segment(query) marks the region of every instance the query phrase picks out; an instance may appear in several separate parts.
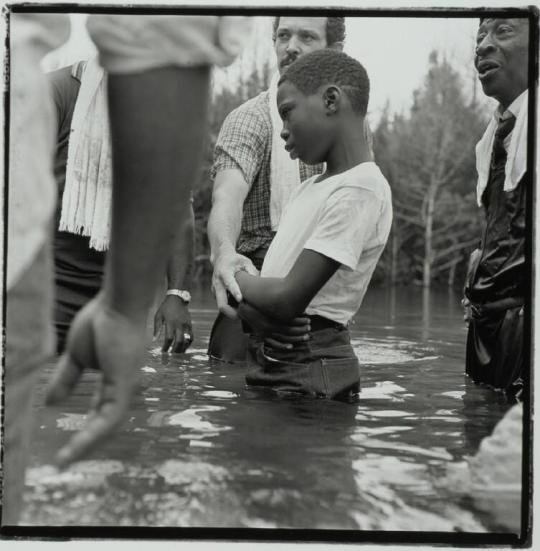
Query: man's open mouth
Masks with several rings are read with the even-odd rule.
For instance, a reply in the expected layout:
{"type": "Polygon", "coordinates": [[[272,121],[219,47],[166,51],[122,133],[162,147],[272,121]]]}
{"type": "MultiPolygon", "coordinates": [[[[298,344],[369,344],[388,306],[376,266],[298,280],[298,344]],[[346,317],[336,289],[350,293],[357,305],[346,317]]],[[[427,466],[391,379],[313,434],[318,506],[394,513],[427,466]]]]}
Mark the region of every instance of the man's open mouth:
{"type": "Polygon", "coordinates": [[[499,63],[495,61],[489,60],[484,60],[477,63],[477,69],[480,80],[491,77],[490,76],[494,73],[501,67],[499,63]]]}

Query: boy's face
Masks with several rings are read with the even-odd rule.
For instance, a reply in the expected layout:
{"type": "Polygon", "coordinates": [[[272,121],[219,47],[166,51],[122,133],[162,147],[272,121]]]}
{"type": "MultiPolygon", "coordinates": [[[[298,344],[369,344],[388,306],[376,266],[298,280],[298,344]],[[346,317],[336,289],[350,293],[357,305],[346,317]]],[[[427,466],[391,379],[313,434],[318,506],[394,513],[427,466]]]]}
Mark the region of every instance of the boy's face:
{"type": "Polygon", "coordinates": [[[300,158],[305,164],[317,164],[325,161],[331,134],[330,122],[325,110],[322,95],[319,91],[312,95],[307,96],[300,92],[290,81],[285,81],[278,87],[277,98],[278,110],[283,122],[282,138],[285,142],[285,147],[292,159],[300,158]]]}

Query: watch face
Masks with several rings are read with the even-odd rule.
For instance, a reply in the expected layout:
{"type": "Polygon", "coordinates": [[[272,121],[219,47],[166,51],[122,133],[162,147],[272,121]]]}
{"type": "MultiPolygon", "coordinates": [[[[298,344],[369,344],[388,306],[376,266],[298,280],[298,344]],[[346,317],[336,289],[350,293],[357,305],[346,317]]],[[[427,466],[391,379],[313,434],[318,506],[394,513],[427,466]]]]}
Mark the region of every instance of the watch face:
{"type": "Polygon", "coordinates": [[[191,296],[189,292],[187,291],[182,291],[179,295],[181,299],[185,302],[190,302],[191,298],[191,296]]]}

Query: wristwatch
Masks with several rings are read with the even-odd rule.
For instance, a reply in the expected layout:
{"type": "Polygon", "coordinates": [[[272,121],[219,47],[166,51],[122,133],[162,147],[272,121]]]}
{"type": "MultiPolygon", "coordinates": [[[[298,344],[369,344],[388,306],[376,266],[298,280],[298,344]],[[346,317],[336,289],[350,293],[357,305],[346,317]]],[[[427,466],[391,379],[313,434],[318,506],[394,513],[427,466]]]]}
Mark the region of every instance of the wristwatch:
{"type": "Polygon", "coordinates": [[[191,300],[191,294],[186,290],[174,289],[171,289],[167,290],[166,295],[171,295],[178,296],[184,303],[188,304],[191,300]]]}

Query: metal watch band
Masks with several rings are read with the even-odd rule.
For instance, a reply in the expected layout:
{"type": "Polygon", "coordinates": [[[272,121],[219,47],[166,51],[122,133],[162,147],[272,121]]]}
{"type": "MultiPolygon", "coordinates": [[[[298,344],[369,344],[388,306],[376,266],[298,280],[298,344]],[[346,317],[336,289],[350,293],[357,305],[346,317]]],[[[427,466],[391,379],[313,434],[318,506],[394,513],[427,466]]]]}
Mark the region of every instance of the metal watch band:
{"type": "Polygon", "coordinates": [[[175,289],[171,289],[167,290],[166,295],[171,295],[178,296],[183,302],[188,303],[191,301],[191,296],[189,292],[190,291],[185,290],[175,289]]]}

